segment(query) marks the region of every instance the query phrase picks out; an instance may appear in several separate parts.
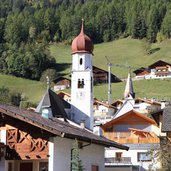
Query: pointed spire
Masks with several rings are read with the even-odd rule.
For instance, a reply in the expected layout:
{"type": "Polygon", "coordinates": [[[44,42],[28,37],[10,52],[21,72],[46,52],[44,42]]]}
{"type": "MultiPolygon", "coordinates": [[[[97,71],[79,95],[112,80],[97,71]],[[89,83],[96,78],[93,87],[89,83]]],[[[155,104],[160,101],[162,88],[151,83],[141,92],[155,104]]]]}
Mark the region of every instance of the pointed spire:
{"type": "Polygon", "coordinates": [[[124,99],[125,99],[131,96],[133,98],[135,98],[135,93],[133,87],[133,85],[130,72],[129,71],[127,81],[124,94],[124,99]]]}
{"type": "Polygon", "coordinates": [[[82,17],[82,23],[81,32],[79,33],[84,34],[84,19],[82,17]]]}

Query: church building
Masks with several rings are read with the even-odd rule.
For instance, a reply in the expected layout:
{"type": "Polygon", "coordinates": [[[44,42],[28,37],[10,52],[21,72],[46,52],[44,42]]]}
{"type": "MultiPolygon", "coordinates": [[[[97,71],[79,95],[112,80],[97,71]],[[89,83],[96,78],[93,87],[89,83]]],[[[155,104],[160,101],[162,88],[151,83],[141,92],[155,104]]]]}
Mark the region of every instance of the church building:
{"type": "Polygon", "coordinates": [[[84,32],[84,24],[82,21],[82,26],[80,34],[73,40],[72,47],[72,68],[71,75],[72,73],[71,88],[71,104],[70,104],[63,100],[55,93],[52,90],[48,89],[37,107],[35,111],[31,111],[5,104],[0,104],[0,171],[71,171],[73,167],[72,163],[73,151],[73,144],[77,139],[79,146],[79,156],[85,171],[105,171],[105,160],[104,153],[106,147],[113,147],[125,150],[129,150],[127,146],[111,141],[101,136],[97,136],[91,131],[93,128],[93,81],[92,66],[93,44],[91,40],[84,32]]]}

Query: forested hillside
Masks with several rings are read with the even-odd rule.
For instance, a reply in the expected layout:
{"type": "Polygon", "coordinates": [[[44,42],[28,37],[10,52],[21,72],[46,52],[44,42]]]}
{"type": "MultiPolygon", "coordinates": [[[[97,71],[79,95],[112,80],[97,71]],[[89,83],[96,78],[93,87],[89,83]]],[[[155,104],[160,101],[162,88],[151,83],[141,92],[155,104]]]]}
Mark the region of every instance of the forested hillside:
{"type": "Polygon", "coordinates": [[[109,41],[125,37],[129,37],[140,39],[146,38],[150,43],[157,41],[159,42],[163,40],[171,37],[171,0],[4,0],[0,2],[0,57],[1,61],[0,66],[0,71],[5,73],[27,78],[39,80],[43,71],[47,70],[49,68],[56,70],[56,66],[55,59],[51,57],[46,47],[49,43],[58,42],[64,42],[68,44],[71,43],[72,38],[78,34],[80,30],[81,20],[82,16],[85,20],[85,26],[86,32],[92,39],[94,43],[108,42],[109,41]]]}

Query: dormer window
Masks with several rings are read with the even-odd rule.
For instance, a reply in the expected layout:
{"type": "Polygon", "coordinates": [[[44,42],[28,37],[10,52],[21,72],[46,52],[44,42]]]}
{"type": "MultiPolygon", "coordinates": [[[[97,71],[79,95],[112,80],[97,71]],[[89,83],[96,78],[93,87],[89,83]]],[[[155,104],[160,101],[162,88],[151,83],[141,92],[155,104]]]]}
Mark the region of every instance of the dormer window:
{"type": "Polygon", "coordinates": [[[52,118],[52,112],[51,108],[43,108],[42,111],[41,115],[43,116],[41,117],[48,118],[46,119],[52,118]]]}
{"type": "Polygon", "coordinates": [[[84,64],[83,63],[83,59],[81,57],[80,59],[80,65],[84,64]]]}

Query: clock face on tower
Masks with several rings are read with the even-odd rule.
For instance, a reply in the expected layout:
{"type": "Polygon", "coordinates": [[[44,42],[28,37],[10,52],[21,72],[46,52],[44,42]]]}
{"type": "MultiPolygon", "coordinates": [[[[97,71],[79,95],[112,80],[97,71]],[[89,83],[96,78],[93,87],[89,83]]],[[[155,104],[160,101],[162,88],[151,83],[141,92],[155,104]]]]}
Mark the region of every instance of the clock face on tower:
{"type": "Polygon", "coordinates": [[[80,100],[84,100],[85,98],[85,91],[80,91],[78,92],[77,93],[77,98],[80,100]]]}

